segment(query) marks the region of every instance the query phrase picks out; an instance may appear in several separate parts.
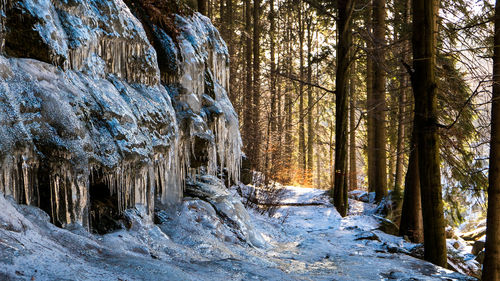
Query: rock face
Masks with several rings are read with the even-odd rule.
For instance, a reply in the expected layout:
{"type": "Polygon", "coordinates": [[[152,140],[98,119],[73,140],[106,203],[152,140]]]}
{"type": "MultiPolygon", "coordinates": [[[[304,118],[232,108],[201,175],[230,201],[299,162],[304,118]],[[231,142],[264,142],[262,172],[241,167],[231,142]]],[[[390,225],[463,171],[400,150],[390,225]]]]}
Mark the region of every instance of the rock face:
{"type": "MultiPolygon", "coordinates": [[[[121,216],[126,208],[141,206],[151,215],[155,207],[166,208],[178,205],[182,197],[184,180],[197,174],[220,175],[224,169],[233,181],[238,181],[241,158],[241,141],[237,116],[227,96],[228,80],[228,58],[227,49],[218,32],[206,17],[196,13],[177,15],[170,13],[168,25],[163,21],[146,20],[147,12],[156,1],[88,0],[0,0],[0,191],[20,203],[40,207],[49,214],[53,223],[62,226],[75,223],[92,228],[92,218],[121,216]]],[[[161,12],[162,6],[154,7],[161,12]]]]}

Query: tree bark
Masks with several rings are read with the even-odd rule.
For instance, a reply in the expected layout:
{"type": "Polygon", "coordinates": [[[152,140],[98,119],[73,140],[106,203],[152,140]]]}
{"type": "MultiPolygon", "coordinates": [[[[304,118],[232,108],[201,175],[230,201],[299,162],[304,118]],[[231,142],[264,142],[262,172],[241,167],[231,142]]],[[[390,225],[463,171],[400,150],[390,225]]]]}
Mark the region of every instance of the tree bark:
{"type": "Polygon", "coordinates": [[[300,79],[299,86],[299,141],[298,154],[299,166],[301,170],[301,174],[305,176],[306,166],[306,150],[305,135],[304,100],[304,84],[301,82],[304,81],[304,56],[303,52],[304,44],[304,20],[302,8],[302,2],[299,2],[298,12],[299,36],[299,74],[300,79]]]}
{"type": "Polygon", "coordinates": [[[374,69],[373,87],[374,119],[373,133],[374,135],[374,173],[374,181],[376,196],[375,198],[377,202],[381,201],[383,197],[387,196],[387,173],[386,150],[386,124],[385,79],[385,72],[384,68],[385,60],[384,52],[385,38],[385,0],[374,0],[373,5],[373,19],[374,43],[374,56],[375,60],[373,65],[374,69]]]}
{"type": "Polygon", "coordinates": [[[253,128],[254,128],[253,121],[253,102],[252,65],[252,40],[251,36],[252,30],[251,18],[252,20],[251,7],[251,0],[245,0],[245,31],[243,35],[245,39],[245,47],[244,51],[245,55],[245,67],[246,79],[244,93],[244,122],[242,138],[244,143],[244,149],[250,162],[252,167],[254,167],[255,156],[254,151],[253,128]]]}
{"type": "Polygon", "coordinates": [[[356,155],[356,120],[355,112],[356,102],[356,94],[355,90],[356,80],[355,74],[356,74],[355,62],[353,62],[352,65],[350,83],[350,94],[349,117],[349,143],[350,141],[349,148],[349,190],[355,190],[357,187],[357,178],[356,155]]]}
{"type": "Polygon", "coordinates": [[[437,0],[413,0],[413,31],[419,31],[412,34],[414,79],[412,84],[415,100],[415,122],[417,135],[419,170],[424,230],[424,258],[437,265],[445,267],[447,263],[447,255],[440,172],[440,159],[439,155],[437,105],[437,89],[435,73],[436,59],[436,24],[437,0]]]}
{"type": "Polygon", "coordinates": [[[253,19],[253,116],[253,148],[253,152],[255,159],[253,163],[255,169],[260,170],[260,149],[262,138],[260,123],[260,110],[261,112],[260,103],[260,35],[260,20],[261,0],[254,0],[253,19]]]}
{"type": "Polygon", "coordinates": [[[409,158],[408,169],[406,174],[405,183],[404,195],[400,225],[400,236],[406,236],[414,243],[423,243],[423,223],[419,176],[418,165],[418,149],[416,135],[417,137],[415,130],[412,135],[410,156],[409,158]]]}
{"type": "Polygon", "coordinates": [[[375,149],[374,144],[374,113],[373,90],[373,55],[372,51],[373,43],[371,39],[372,37],[372,18],[371,0],[369,0],[370,8],[366,16],[365,21],[368,33],[366,59],[366,89],[367,97],[366,101],[367,121],[367,168],[368,186],[369,192],[375,192],[375,170],[374,153],[375,149]]]}
{"type": "Polygon", "coordinates": [[[347,164],[347,148],[348,140],[347,136],[348,116],[348,109],[347,105],[348,99],[348,87],[350,51],[352,36],[351,22],[352,20],[353,0],[339,0],[337,3],[338,12],[337,27],[338,32],[337,53],[336,91],[336,115],[335,140],[334,199],[334,204],[341,216],[346,216],[348,207],[347,188],[347,177],[348,173],[347,164]]]}
{"type": "Polygon", "coordinates": [[[307,64],[308,62],[307,71],[307,83],[308,81],[307,98],[308,99],[307,106],[308,111],[307,114],[307,167],[308,174],[312,177],[313,173],[314,160],[313,157],[314,152],[313,149],[314,139],[313,114],[313,89],[311,85],[312,79],[312,16],[308,14],[307,21],[307,57],[307,64]]]}
{"type": "Polygon", "coordinates": [[[490,154],[489,180],[488,195],[487,230],[486,236],[485,255],[483,270],[482,280],[487,281],[496,281],[500,280],[500,4],[497,0],[495,8],[495,23],[494,46],[493,69],[493,94],[492,98],[490,154]]]}

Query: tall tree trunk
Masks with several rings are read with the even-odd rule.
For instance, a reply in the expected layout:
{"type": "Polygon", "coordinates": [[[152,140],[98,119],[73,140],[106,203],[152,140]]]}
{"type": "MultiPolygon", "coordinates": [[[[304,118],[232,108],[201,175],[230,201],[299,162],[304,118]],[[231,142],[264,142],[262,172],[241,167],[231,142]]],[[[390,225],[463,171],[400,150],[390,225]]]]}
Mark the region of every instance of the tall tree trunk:
{"type": "Polygon", "coordinates": [[[482,280],[487,281],[496,281],[500,280],[500,4],[497,0],[495,8],[495,23],[494,46],[493,69],[493,94],[492,98],[490,154],[489,180],[488,195],[487,230],[486,236],[485,255],[483,270],[482,280]]]}
{"type": "Polygon", "coordinates": [[[349,142],[350,142],[349,147],[349,190],[353,190],[357,188],[357,179],[356,156],[356,134],[355,130],[356,124],[355,110],[356,104],[356,94],[355,90],[356,80],[356,75],[355,62],[352,63],[350,86],[350,95],[349,118],[349,129],[350,133],[349,142]]]}
{"type": "Polygon", "coordinates": [[[423,223],[419,176],[418,163],[418,155],[417,136],[415,130],[413,131],[411,142],[411,148],[407,173],[406,172],[404,195],[400,225],[400,236],[406,236],[414,243],[422,243],[424,239],[423,234],[423,223]]]}
{"type": "MultiPolygon", "coordinates": [[[[404,68],[400,63],[400,88],[398,102],[398,125],[397,148],[397,153],[396,168],[394,184],[395,199],[398,200],[401,198],[403,182],[404,156],[405,138],[407,138],[407,131],[409,131],[409,127],[405,126],[407,113],[407,91],[409,84],[409,77],[404,68]]],[[[399,36],[399,40],[404,40],[402,43],[400,58],[406,63],[408,63],[408,58],[410,50],[409,41],[406,37],[410,28],[410,16],[411,0],[403,0],[399,3],[402,7],[401,13],[403,21],[400,25],[399,36]]]]}
{"type": "Polygon", "coordinates": [[[374,140],[374,181],[376,196],[376,201],[380,201],[383,197],[387,196],[387,174],[386,151],[386,124],[385,79],[385,72],[384,68],[385,60],[384,52],[385,38],[385,0],[373,0],[373,15],[374,47],[374,65],[373,92],[374,114],[374,124],[373,128],[374,140]]]}
{"type": "Polygon", "coordinates": [[[394,190],[394,198],[399,201],[402,191],[403,178],[404,144],[405,118],[406,110],[405,112],[406,104],[406,94],[407,80],[406,75],[400,75],[400,88],[398,100],[397,133],[396,150],[396,163],[395,167],[394,190]]]}
{"type": "MultiPolygon", "coordinates": [[[[291,168],[293,147],[292,124],[293,113],[292,110],[292,86],[291,82],[288,78],[286,81],[285,98],[285,130],[285,146],[284,165],[288,170],[291,168]]],[[[292,36],[291,15],[291,9],[287,7],[286,37],[285,43],[286,43],[287,54],[286,61],[286,68],[287,76],[290,77],[292,73],[292,47],[291,40],[292,36]]],[[[285,174],[288,182],[291,178],[291,175],[289,172],[285,174]]]]}
{"type": "Polygon", "coordinates": [[[306,155],[305,132],[304,97],[304,85],[302,81],[304,81],[304,56],[303,52],[304,44],[304,20],[302,2],[299,2],[298,12],[299,34],[299,68],[300,73],[299,92],[299,147],[298,155],[299,165],[302,175],[305,175],[306,167],[306,155]]]}
{"type": "Polygon", "coordinates": [[[233,37],[235,36],[234,32],[233,17],[233,0],[226,0],[226,10],[224,14],[224,19],[223,21],[226,26],[226,38],[224,38],[228,46],[229,57],[230,59],[229,87],[229,95],[231,102],[237,106],[236,89],[236,82],[235,78],[237,73],[236,70],[235,51],[233,37]]]}
{"type": "Polygon", "coordinates": [[[373,43],[371,39],[372,37],[372,18],[371,0],[369,0],[370,8],[366,14],[365,21],[368,33],[366,59],[366,89],[367,97],[366,101],[367,121],[367,168],[368,186],[369,192],[375,192],[375,170],[374,153],[375,149],[374,142],[374,124],[375,120],[374,115],[373,86],[373,55],[372,51],[373,43]]]}
{"type": "Polygon", "coordinates": [[[308,99],[308,103],[307,110],[308,108],[307,117],[307,167],[308,173],[312,178],[313,172],[313,168],[314,164],[313,157],[314,132],[313,121],[313,96],[313,89],[311,85],[312,79],[312,16],[308,14],[307,19],[307,64],[308,62],[307,71],[308,93],[307,97],[308,99]]]}
{"type": "Polygon", "coordinates": [[[269,22],[270,22],[269,36],[270,44],[270,67],[271,69],[269,78],[270,82],[270,97],[271,101],[269,119],[270,117],[270,132],[269,137],[271,138],[270,143],[271,151],[266,153],[266,160],[270,152],[271,158],[270,165],[273,167],[266,167],[266,170],[270,169],[270,173],[274,176],[274,168],[277,158],[279,148],[276,144],[276,139],[278,134],[277,129],[277,114],[278,110],[277,105],[276,82],[276,78],[275,45],[275,17],[274,0],[270,0],[269,22]]]}
{"type": "Polygon", "coordinates": [[[437,98],[437,89],[435,73],[436,59],[436,24],[437,0],[413,0],[413,31],[419,31],[412,34],[414,79],[412,84],[415,98],[415,122],[417,135],[419,168],[424,228],[424,255],[425,259],[437,265],[446,266],[447,262],[447,252],[446,245],[440,170],[440,163],[438,137],[437,98]]]}
{"type": "Polygon", "coordinates": [[[258,170],[260,167],[260,149],[262,136],[260,124],[260,110],[261,112],[260,103],[260,35],[260,20],[261,0],[254,0],[253,19],[253,116],[253,152],[255,159],[253,163],[254,164],[254,168],[258,170]]]}
{"type": "Polygon", "coordinates": [[[245,32],[242,34],[245,38],[245,49],[244,49],[246,65],[245,66],[246,79],[244,93],[244,121],[242,138],[244,143],[244,149],[250,162],[254,168],[254,152],[253,127],[254,129],[253,120],[253,102],[252,65],[252,38],[250,37],[252,32],[251,17],[251,0],[245,0],[245,32]]]}
{"type": "Polygon", "coordinates": [[[347,148],[348,140],[347,136],[348,116],[348,109],[347,105],[348,99],[348,87],[350,51],[352,36],[351,21],[352,23],[353,0],[338,0],[337,3],[338,12],[337,27],[338,32],[337,53],[336,91],[336,107],[335,150],[334,204],[341,216],[346,216],[348,207],[347,189],[347,177],[348,173],[347,164],[347,148]]]}

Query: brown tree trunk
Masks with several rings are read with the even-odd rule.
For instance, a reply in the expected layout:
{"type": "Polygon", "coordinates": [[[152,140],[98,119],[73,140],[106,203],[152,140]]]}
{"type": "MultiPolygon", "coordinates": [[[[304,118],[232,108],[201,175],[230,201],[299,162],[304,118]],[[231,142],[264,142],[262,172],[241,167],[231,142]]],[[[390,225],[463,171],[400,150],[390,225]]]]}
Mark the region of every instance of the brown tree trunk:
{"type": "MultiPolygon", "coordinates": [[[[408,75],[401,63],[400,65],[400,72],[401,74],[399,78],[400,84],[398,103],[398,120],[397,153],[396,168],[394,184],[394,198],[399,201],[402,195],[404,163],[405,157],[404,153],[405,145],[405,140],[407,137],[407,131],[409,131],[409,127],[405,126],[407,120],[407,90],[409,83],[408,75]]],[[[400,58],[406,63],[408,63],[408,58],[410,50],[409,41],[406,36],[410,27],[410,12],[411,5],[410,0],[403,0],[398,3],[402,6],[401,11],[401,16],[403,20],[399,28],[399,39],[404,40],[402,44],[400,58]]]]}
{"type": "Polygon", "coordinates": [[[244,51],[245,55],[245,67],[246,79],[244,93],[244,112],[242,136],[244,146],[244,150],[253,168],[255,159],[254,151],[253,130],[254,127],[253,122],[253,102],[252,65],[252,39],[250,36],[252,31],[251,18],[251,0],[245,0],[245,32],[242,34],[245,38],[245,47],[244,51]]]}
{"type": "Polygon", "coordinates": [[[352,65],[350,83],[350,94],[349,117],[349,143],[350,141],[349,148],[349,190],[353,190],[357,188],[357,178],[356,155],[356,134],[355,130],[356,122],[355,110],[356,104],[356,94],[355,90],[356,80],[356,75],[355,62],[353,62],[352,65]]]}
{"type": "Polygon", "coordinates": [[[437,89],[435,73],[436,59],[436,22],[437,2],[433,0],[413,0],[413,30],[419,32],[413,32],[412,42],[413,48],[413,65],[414,73],[413,88],[415,100],[415,123],[417,136],[419,168],[424,228],[424,255],[425,259],[437,265],[446,267],[447,261],[447,252],[446,245],[440,170],[440,163],[438,137],[437,98],[437,89]]]}
{"type": "Polygon", "coordinates": [[[366,23],[368,35],[367,43],[366,74],[366,87],[367,97],[366,101],[367,121],[367,167],[368,186],[369,192],[375,192],[375,170],[374,153],[375,149],[374,144],[374,121],[375,123],[374,114],[373,89],[373,56],[372,49],[373,45],[371,40],[372,36],[372,18],[371,0],[369,1],[370,7],[369,11],[366,15],[365,21],[366,23]]]}
{"type": "Polygon", "coordinates": [[[338,32],[337,51],[336,93],[336,110],[335,145],[334,194],[334,204],[341,216],[346,216],[348,207],[347,189],[347,177],[348,173],[347,164],[347,150],[348,138],[347,134],[348,120],[348,109],[347,105],[348,99],[348,87],[350,51],[352,37],[351,20],[352,22],[353,0],[339,0],[337,3],[338,11],[337,28],[338,32]]]}
{"type": "Polygon", "coordinates": [[[302,2],[299,2],[298,12],[299,36],[299,69],[300,73],[299,92],[299,139],[298,155],[299,165],[302,175],[305,175],[306,167],[306,151],[305,136],[304,95],[304,84],[301,82],[304,81],[304,56],[303,52],[304,42],[304,20],[302,8],[302,2]]]}
{"type": "MultiPolygon", "coordinates": [[[[286,174],[286,180],[287,182],[291,179],[291,175],[289,172],[290,167],[291,169],[293,146],[292,125],[293,112],[292,111],[292,83],[288,78],[286,81],[285,98],[285,144],[284,166],[286,174]]],[[[287,52],[286,63],[286,72],[288,77],[290,77],[292,72],[292,47],[291,42],[292,34],[291,9],[287,8],[286,35],[286,40],[285,40],[287,52]]]]}
{"type": "Polygon", "coordinates": [[[270,133],[268,138],[271,138],[270,142],[271,147],[271,151],[266,152],[266,159],[268,158],[268,154],[271,153],[271,159],[270,163],[271,167],[266,167],[266,170],[269,170],[272,175],[275,173],[274,168],[276,166],[277,156],[279,154],[278,150],[279,148],[276,144],[277,134],[278,136],[277,127],[278,120],[277,113],[279,109],[277,106],[276,81],[276,77],[275,46],[275,17],[274,0],[270,0],[270,8],[269,17],[270,27],[269,31],[270,49],[270,67],[271,69],[269,78],[270,82],[270,97],[271,101],[269,119],[270,117],[270,133]]]}
{"type": "Polygon", "coordinates": [[[500,280],[500,10],[499,1],[497,0],[495,8],[495,23],[494,46],[493,69],[493,93],[492,100],[490,154],[488,198],[487,227],[485,251],[482,280],[487,281],[496,281],[500,280]]]}
{"type": "Polygon", "coordinates": [[[308,92],[307,96],[308,100],[308,103],[307,110],[308,108],[307,117],[307,169],[308,173],[312,178],[313,172],[314,161],[313,156],[314,132],[312,111],[313,113],[313,90],[311,85],[312,79],[312,16],[308,14],[307,21],[307,56],[307,64],[308,62],[307,71],[308,92]]]}
{"type": "Polygon", "coordinates": [[[260,20],[261,0],[254,0],[253,19],[253,105],[252,103],[253,108],[252,112],[253,114],[252,122],[253,120],[253,151],[254,159],[253,164],[255,169],[259,170],[261,168],[260,157],[260,149],[262,137],[260,122],[260,110],[261,112],[260,103],[260,45],[260,20]]]}
{"type": "Polygon", "coordinates": [[[400,225],[400,236],[407,236],[412,242],[419,243],[423,243],[423,224],[419,177],[418,164],[418,149],[416,141],[416,133],[413,131],[411,143],[411,148],[407,173],[406,172],[404,195],[400,225]]]}
{"type": "Polygon", "coordinates": [[[384,52],[385,38],[385,0],[374,0],[373,5],[373,20],[374,42],[374,65],[373,92],[374,114],[374,124],[373,128],[374,140],[374,181],[376,196],[376,201],[380,201],[383,197],[387,196],[387,174],[386,151],[386,135],[385,128],[386,124],[385,79],[385,72],[384,68],[385,60],[384,52]]]}

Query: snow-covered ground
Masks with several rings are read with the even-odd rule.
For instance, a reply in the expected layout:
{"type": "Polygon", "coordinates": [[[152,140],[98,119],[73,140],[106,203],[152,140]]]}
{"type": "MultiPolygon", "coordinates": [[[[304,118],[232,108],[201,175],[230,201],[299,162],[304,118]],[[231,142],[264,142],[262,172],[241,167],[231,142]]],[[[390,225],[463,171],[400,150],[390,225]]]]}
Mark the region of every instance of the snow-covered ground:
{"type": "MultiPolygon", "coordinates": [[[[228,198],[217,197],[210,203],[194,198],[186,198],[180,209],[173,215],[165,214],[162,224],[154,225],[138,212],[131,211],[127,214],[132,222],[129,230],[122,230],[105,235],[91,235],[76,227],[72,231],[57,228],[48,223],[46,215],[36,208],[16,205],[0,195],[0,280],[444,280],[475,280],[409,256],[405,252],[414,246],[400,238],[386,234],[378,229],[378,219],[368,214],[375,206],[357,201],[351,202],[351,215],[345,218],[339,216],[322,190],[293,187],[286,187],[284,203],[322,203],[297,206],[284,206],[271,218],[250,210],[251,223],[244,226],[247,232],[254,231],[266,241],[259,247],[250,246],[224,217],[217,205],[228,198]]],[[[232,201],[240,199],[234,190],[232,201]]]]}

